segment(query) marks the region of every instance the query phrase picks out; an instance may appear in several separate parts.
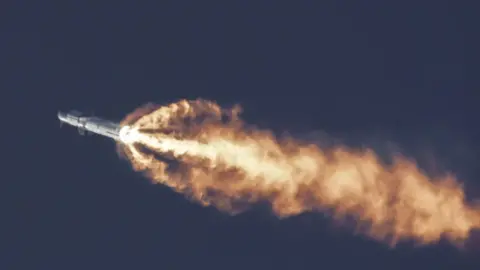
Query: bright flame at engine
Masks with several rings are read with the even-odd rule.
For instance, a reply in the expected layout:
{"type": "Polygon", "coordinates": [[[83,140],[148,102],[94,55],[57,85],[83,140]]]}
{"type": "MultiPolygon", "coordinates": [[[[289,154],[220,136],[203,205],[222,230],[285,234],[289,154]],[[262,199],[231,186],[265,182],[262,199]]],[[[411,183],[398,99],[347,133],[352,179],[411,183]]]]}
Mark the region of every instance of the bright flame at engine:
{"type": "Polygon", "coordinates": [[[149,106],[139,109],[124,120],[120,136],[124,144],[119,145],[120,152],[128,158],[135,170],[144,172],[155,182],[166,185],[205,205],[212,205],[224,211],[235,213],[245,210],[245,205],[268,200],[277,216],[286,217],[308,211],[333,211],[335,218],[339,220],[347,216],[353,217],[357,220],[362,232],[371,237],[394,244],[401,240],[410,239],[422,244],[434,243],[444,237],[456,244],[460,244],[467,239],[471,230],[480,227],[480,212],[478,207],[466,205],[463,189],[452,175],[437,179],[431,179],[419,170],[413,162],[398,156],[390,166],[383,164],[373,151],[356,151],[343,147],[326,150],[290,139],[279,141],[269,132],[248,128],[239,117],[239,106],[227,111],[211,101],[200,100],[192,101],[182,101],[162,107],[149,106]],[[171,166],[172,162],[180,166],[171,166]]]}

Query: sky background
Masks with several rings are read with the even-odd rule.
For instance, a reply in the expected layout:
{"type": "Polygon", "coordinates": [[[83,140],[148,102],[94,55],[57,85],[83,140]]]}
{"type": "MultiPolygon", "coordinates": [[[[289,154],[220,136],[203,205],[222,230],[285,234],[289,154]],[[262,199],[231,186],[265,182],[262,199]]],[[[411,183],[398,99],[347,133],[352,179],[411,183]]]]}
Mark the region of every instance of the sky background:
{"type": "Polygon", "coordinates": [[[473,76],[475,61],[472,45],[479,23],[474,6],[461,5],[459,1],[182,1],[10,1],[3,4],[0,19],[0,83],[4,111],[3,146],[0,235],[0,269],[357,269],[479,269],[480,236],[473,234],[466,251],[459,251],[447,243],[420,248],[405,243],[394,250],[335,226],[321,212],[279,221],[265,209],[256,208],[244,214],[232,217],[192,203],[165,187],[153,185],[117,156],[114,142],[98,136],[82,137],[72,128],[59,128],[56,111],[76,109],[118,121],[139,106],[148,102],[165,104],[185,98],[213,99],[223,105],[242,104],[246,121],[264,128],[311,136],[319,131],[354,145],[368,144],[382,154],[388,153],[387,143],[392,142],[408,155],[416,158],[428,171],[454,171],[466,187],[469,198],[480,197],[479,142],[480,134],[475,116],[480,113],[473,76]]]}

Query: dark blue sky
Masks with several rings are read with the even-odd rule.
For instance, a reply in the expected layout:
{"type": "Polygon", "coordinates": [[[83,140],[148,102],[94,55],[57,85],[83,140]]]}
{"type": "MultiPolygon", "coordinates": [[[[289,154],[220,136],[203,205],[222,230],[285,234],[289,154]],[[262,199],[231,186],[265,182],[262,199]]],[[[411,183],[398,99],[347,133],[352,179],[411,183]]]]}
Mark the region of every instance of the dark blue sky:
{"type": "Polygon", "coordinates": [[[230,217],[209,208],[203,208],[133,172],[126,162],[118,159],[113,142],[101,137],[80,137],[70,128],[59,130],[56,114],[58,110],[78,109],[119,120],[138,106],[148,102],[166,103],[183,98],[208,98],[226,105],[242,103],[247,121],[264,127],[297,132],[321,130],[353,140],[377,145],[394,139],[420,159],[434,160],[462,176],[469,194],[480,195],[477,144],[480,132],[474,125],[479,102],[473,82],[474,60],[470,46],[477,33],[476,25],[480,25],[473,6],[462,6],[456,1],[184,1],[19,1],[3,5],[0,26],[1,33],[0,86],[6,97],[1,99],[8,112],[2,133],[8,138],[3,164],[5,169],[1,199],[2,203],[0,269],[352,269],[479,269],[478,240],[471,241],[469,252],[460,252],[445,243],[425,248],[415,248],[407,244],[393,250],[347,231],[335,228],[319,213],[279,221],[263,209],[255,209],[241,216],[230,217]]]}

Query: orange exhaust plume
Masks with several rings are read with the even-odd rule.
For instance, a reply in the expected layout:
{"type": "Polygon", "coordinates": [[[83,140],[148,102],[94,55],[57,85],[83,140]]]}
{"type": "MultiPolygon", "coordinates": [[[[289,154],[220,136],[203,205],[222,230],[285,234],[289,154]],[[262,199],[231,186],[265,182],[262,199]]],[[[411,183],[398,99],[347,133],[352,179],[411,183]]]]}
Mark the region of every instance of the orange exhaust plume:
{"type": "Polygon", "coordinates": [[[264,201],[270,202],[274,213],[283,218],[309,211],[331,211],[338,220],[347,217],[354,217],[358,222],[361,232],[376,239],[395,245],[399,240],[413,240],[420,244],[431,244],[445,238],[456,244],[462,244],[473,229],[480,227],[480,208],[466,204],[463,189],[453,176],[448,175],[439,179],[431,179],[412,162],[402,157],[397,157],[391,165],[385,165],[371,150],[357,151],[342,147],[327,150],[291,139],[278,140],[269,132],[248,128],[239,117],[240,107],[229,110],[223,109],[213,102],[204,100],[182,101],[162,107],[150,107],[138,110],[126,119],[121,134],[121,151],[132,164],[135,170],[144,172],[155,182],[166,185],[205,205],[211,205],[234,214],[245,210],[245,206],[264,201]]]}

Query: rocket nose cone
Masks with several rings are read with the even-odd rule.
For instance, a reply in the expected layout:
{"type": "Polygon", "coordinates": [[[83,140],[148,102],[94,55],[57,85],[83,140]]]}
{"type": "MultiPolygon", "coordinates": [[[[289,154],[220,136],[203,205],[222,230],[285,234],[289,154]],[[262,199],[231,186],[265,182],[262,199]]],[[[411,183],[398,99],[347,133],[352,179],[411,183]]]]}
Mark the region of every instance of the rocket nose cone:
{"type": "Polygon", "coordinates": [[[62,112],[59,111],[57,114],[58,119],[61,120],[65,119],[66,118],[66,114],[62,112]]]}

